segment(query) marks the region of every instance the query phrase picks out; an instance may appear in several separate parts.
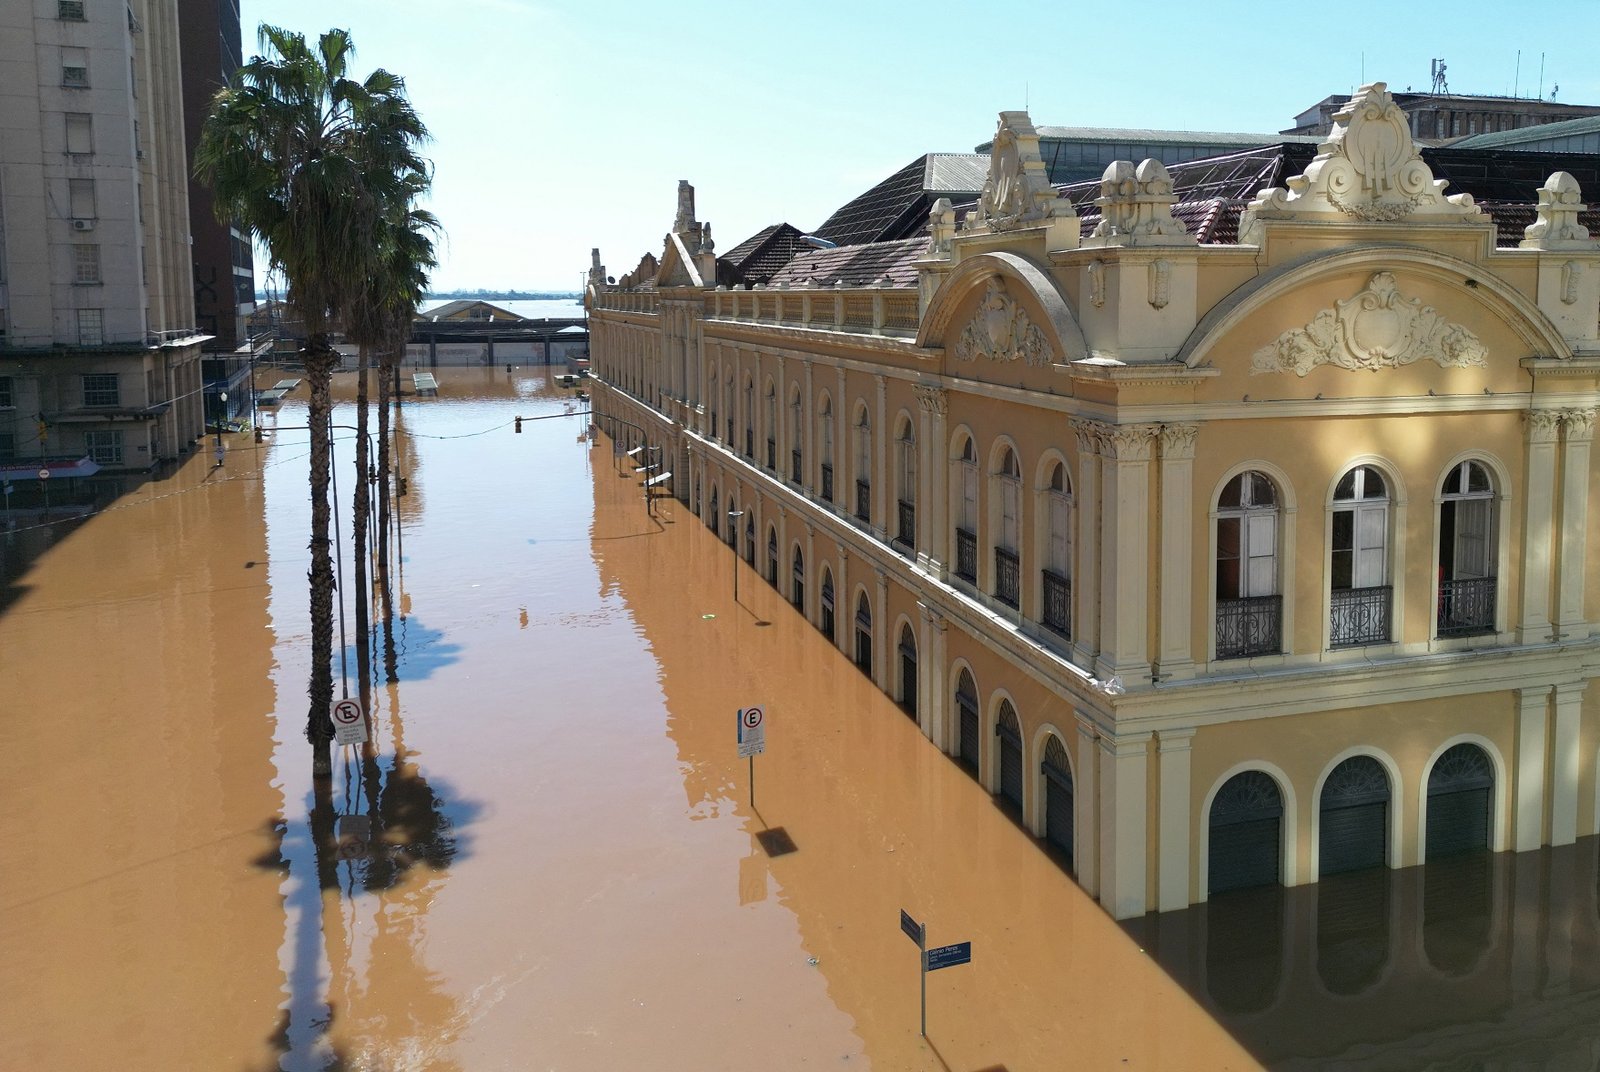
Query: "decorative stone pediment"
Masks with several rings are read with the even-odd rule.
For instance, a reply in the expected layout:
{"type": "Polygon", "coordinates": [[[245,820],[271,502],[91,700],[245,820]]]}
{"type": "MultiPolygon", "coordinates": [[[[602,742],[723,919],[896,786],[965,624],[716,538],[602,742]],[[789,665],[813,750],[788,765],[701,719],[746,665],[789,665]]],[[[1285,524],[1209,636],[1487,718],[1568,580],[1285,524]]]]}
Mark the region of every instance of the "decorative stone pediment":
{"type": "Polygon", "coordinates": [[[657,260],[653,254],[646,253],[633,272],[623,276],[619,281],[618,286],[623,289],[633,289],[637,287],[654,287],[659,268],[657,260]]]}
{"type": "Polygon", "coordinates": [[[1364,222],[1390,222],[1423,218],[1433,221],[1483,221],[1487,219],[1469,194],[1445,196],[1446,180],[1436,180],[1417,150],[1404,112],[1395,104],[1382,81],[1362,86],[1336,114],[1330,135],[1306,170],[1288,180],[1288,188],[1263,188],[1249,205],[1241,222],[1241,240],[1253,240],[1257,222],[1267,219],[1343,219],[1364,222]]]}
{"type": "Polygon", "coordinates": [[[1010,296],[1002,279],[997,276],[989,279],[983,299],[971,320],[961,332],[951,352],[958,361],[971,362],[981,357],[1000,362],[1010,362],[1022,359],[1028,366],[1048,366],[1054,358],[1053,348],[1044,333],[1010,296]]]}
{"type": "Polygon", "coordinates": [[[970,233],[1003,232],[1026,227],[1054,226],[1064,232],[1051,235],[1051,248],[1076,248],[1081,233],[1070,201],[1058,196],[1051,184],[1038,147],[1038,135],[1026,111],[1000,112],[997,130],[993,141],[988,175],[977,205],[967,216],[963,227],[970,233]]]}
{"type": "Polygon", "coordinates": [[[956,214],[951,200],[946,197],[940,197],[934,202],[929,215],[929,226],[930,238],[927,255],[931,257],[940,257],[948,259],[951,253],[953,240],[956,232],[956,214]]]}
{"type": "Polygon", "coordinates": [[[1171,207],[1177,201],[1169,173],[1162,163],[1154,159],[1146,159],[1136,166],[1129,160],[1113,161],[1105,170],[1101,183],[1102,195],[1094,202],[1101,210],[1101,220],[1084,244],[1088,246],[1105,246],[1194,245],[1197,241],[1186,232],[1184,225],[1172,216],[1171,207]]]}
{"type": "Polygon", "coordinates": [[[1444,368],[1486,365],[1486,350],[1469,329],[1447,321],[1432,308],[1399,293],[1393,274],[1378,271],[1361,292],[1317,314],[1307,326],[1285,332],[1278,339],[1254,353],[1252,373],[1293,372],[1302,377],[1321,364],[1352,370],[1369,370],[1406,365],[1422,359],[1432,360],[1444,368]]]}
{"type": "Polygon", "coordinates": [[[601,262],[600,252],[597,247],[591,249],[591,264],[588,274],[588,283],[591,287],[602,288],[606,285],[606,275],[604,266],[601,262]]]}
{"type": "Polygon", "coordinates": [[[1588,207],[1582,201],[1580,185],[1571,174],[1558,170],[1549,177],[1539,191],[1536,222],[1525,228],[1525,237],[1519,245],[1524,248],[1556,249],[1595,248],[1596,244],[1591,238],[1587,229],[1578,222],[1578,215],[1588,207]]]}

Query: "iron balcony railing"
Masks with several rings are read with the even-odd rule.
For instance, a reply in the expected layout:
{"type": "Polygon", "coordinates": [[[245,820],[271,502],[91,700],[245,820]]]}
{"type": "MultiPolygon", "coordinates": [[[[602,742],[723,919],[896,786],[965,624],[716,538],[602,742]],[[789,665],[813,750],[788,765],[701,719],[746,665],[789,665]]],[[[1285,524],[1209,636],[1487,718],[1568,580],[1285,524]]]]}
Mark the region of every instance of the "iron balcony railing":
{"type": "Polygon", "coordinates": [[[975,583],[977,554],[975,533],[960,528],[956,529],[956,575],[966,581],[975,583]]]}
{"type": "Polygon", "coordinates": [[[823,500],[830,503],[834,502],[833,473],[833,468],[831,464],[825,462],[820,465],[821,477],[821,496],[823,500]]]}
{"type": "Polygon", "coordinates": [[[911,548],[915,547],[915,505],[902,499],[897,501],[897,541],[911,548]]]}
{"type": "Polygon", "coordinates": [[[1334,589],[1331,594],[1330,647],[1337,648],[1387,642],[1391,636],[1392,586],[1373,586],[1364,588],[1334,589]]]}
{"type": "Polygon", "coordinates": [[[1438,635],[1442,637],[1458,637],[1494,632],[1496,618],[1497,578],[1490,577],[1445,581],[1439,586],[1438,635]]]}
{"type": "Polygon", "coordinates": [[[766,468],[770,471],[776,471],[776,455],[775,440],[769,437],[766,441],[766,468]]]}
{"type": "Polygon", "coordinates": [[[1019,559],[1015,552],[999,547],[995,547],[995,597],[1012,608],[1019,606],[1019,559]]]}
{"type": "Polygon", "coordinates": [[[870,521],[870,485],[866,480],[859,479],[855,480],[855,517],[864,522],[870,521]]]}
{"type": "Polygon", "coordinates": [[[1217,629],[1216,646],[1218,660],[1281,653],[1282,596],[1273,595],[1232,599],[1217,599],[1217,629]]]}
{"type": "Polygon", "coordinates": [[[1064,576],[1047,569],[1042,571],[1043,591],[1043,625],[1064,637],[1070,637],[1070,583],[1064,576]]]}
{"type": "Polygon", "coordinates": [[[802,455],[800,449],[793,449],[791,452],[791,480],[796,484],[802,483],[802,455]]]}

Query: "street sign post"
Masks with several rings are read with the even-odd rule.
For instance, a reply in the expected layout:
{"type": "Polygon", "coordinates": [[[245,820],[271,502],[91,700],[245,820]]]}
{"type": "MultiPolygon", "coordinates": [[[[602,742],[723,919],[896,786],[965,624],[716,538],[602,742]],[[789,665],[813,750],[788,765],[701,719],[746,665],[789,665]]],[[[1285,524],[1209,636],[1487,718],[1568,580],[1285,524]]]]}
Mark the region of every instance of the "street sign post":
{"type": "Polygon", "coordinates": [[[358,699],[346,698],[332,702],[330,716],[335,731],[334,740],[339,745],[367,743],[368,739],[363,711],[358,699]]]}
{"type": "Polygon", "coordinates": [[[927,950],[925,954],[926,971],[934,971],[953,966],[965,964],[971,962],[971,942],[963,942],[927,950]]]}
{"type": "Polygon", "coordinates": [[[917,944],[919,951],[919,973],[921,1016],[921,1035],[926,1038],[926,979],[928,972],[969,963],[971,959],[971,942],[964,942],[930,949],[926,948],[926,925],[915,920],[904,909],[900,912],[900,929],[917,944]]]}
{"type": "Polygon", "coordinates": [[[755,756],[763,753],[765,749],[765,710],[763,704],[739,709],[737,734],[738,756],[749,758],[749,799],[753,810],[753,760],[755,756]]]}

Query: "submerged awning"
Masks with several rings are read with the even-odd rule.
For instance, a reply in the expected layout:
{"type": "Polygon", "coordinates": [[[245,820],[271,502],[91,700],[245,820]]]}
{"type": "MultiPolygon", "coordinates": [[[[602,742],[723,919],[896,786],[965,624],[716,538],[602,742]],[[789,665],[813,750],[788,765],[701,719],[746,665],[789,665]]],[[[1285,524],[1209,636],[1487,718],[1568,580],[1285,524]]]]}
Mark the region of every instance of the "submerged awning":
{"type": "Polygon", "coordinates": [[[41,474],[48,473],[47,479],[60,479],[91,476],[100,471],[101,466],[86,456],[75,460],[51,459],[29,463],[14,462],[0,467],[0,481],[41,479],[41,474]]]}

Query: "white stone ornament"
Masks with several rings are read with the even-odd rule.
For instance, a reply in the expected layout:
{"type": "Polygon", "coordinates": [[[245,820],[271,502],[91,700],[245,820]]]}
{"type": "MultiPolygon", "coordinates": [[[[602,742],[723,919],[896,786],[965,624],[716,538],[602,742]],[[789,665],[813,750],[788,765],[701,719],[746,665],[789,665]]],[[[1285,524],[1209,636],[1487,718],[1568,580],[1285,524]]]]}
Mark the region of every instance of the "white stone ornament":
{"type": "Polygon", "coordinates": [[[1445,196],[1446,180],[1436,180],[1417,150],[1404,112],[1395,104],[1384,83],[1378,82],[1362,86],[1336,114],[1328,139],[1302,174],[1288,179],[1288,188],[1266,188],[1259,192],[1243,214],[1240,231],[1242,241],[1254,241],[1257,224],[1263,219],[1348,219],[1363,222],[1391,222],[1426,216],[1435,220],[1483,222],[1487,219],[1469,194],[1445,196]]]}
{"type": "Polygon", "coordinates": [[[1074,248],[1078,245],[1080,230],[1071,202],[1059,196],[1051,185],[1039,150],[1037,133],[1025,111],[1001,111],[992,147],[989,172],[977,205],[964,220],[964,230],[971,233],[1002,232],[1024,227],[1051,226],[1050,248],[1074,248]]]}
{"type": "Polygon", "coordinates": [[[1570,173],[1559,171],[1551,174],[1538,192],[1537,221],[1526,228],[1520,246],[1524,248],[1557,249],[1594,248],[1597,244],[1591,238],[1587,229],[1578,222],[1578,215],[1588,207],[1582,203],[1581,187],[1570,173]]]}
{"type": "Polygon", "coordinates": [[[1197,240],[1188,234],[1183,224],[1172,216],[1171,207],[1177,200],[1169,173],[1162,163],[1150,157],[1136,166],[1129,160],[1114,161],[1106,168],[1101,181],[1101,195],[1095,203],[1101,212],[1101,220],[1084,244],[1088,246],[1130,245],[1195,245],[1197,240]]]}
{"type": "Polygon", "coordinates": [[[1325,364],[1351,370],[1372,370],[1403,366],[1427,358],[1446,368],[1486,365],[1486,351],[1475,335],[1465,327],[1448,322],[1432,308],[1399,293],[1394,276],[1388,272],[1375,273],[1361,292],[1319,313],[1306,327],[1288,331],[1253,355],[1252,373],[1291,372],[1303,377],[1316,367],[1325,364]]]}
{"type": "Polygon", "coordinates": [[[1004,282],[998,277],[992,277],[977,311],[960,335],[953,349],[953,354],[958,361],[971,362],[980,357],[1008,363],[1020,359],[1030,366],[1044,366],[1051,363],[1053,351],[1043,332],[1013,300],[1007,292],[1004,282]]]}

